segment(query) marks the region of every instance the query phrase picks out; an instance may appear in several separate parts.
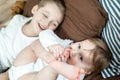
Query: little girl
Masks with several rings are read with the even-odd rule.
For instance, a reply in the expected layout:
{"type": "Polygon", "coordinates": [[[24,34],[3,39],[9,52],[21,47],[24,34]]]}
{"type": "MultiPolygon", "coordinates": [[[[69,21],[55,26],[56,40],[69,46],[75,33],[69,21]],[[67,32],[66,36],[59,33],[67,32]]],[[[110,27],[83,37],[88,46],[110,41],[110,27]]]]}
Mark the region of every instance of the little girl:
{"type": "Polygon", "coordinates": [[[39,3],[33,7],[31,11],[33,15],[33,17],[28,18],[21,15],[17,15],[13,17],[13,18],[8,25],[9,26],[3,27],[5,28],[0,28],[0,73],[4,72],[2,71],[4,70],[11,66],[13,62],[16,57],[20,52],[23,49],[34,41],[38,39],[39,32],[46,29],[50,29],[54,31],[59,25],[62,21],[65,13],[65,6],[63,0],[41,0],[40,3],[39,3]]]}

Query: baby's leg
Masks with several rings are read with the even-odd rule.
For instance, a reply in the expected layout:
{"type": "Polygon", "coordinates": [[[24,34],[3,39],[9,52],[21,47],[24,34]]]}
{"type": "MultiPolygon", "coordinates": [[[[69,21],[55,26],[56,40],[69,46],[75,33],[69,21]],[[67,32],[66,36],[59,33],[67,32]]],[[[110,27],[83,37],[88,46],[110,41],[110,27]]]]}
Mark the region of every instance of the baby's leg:
{"type": "Polygon", "coordinates": [[[50,67],[50,66],[46,66],[48,67],[45,67],[41,70],[38,72],[34,72],[26,74],[20,77],[18,80],[56,80],[58,74],[54,71],[55,70],[50,67]]]}
{"type": "Polygon", "coordinates": [[[34,79],[37,74],[36,72],[33,72],[31,73],[26,74],[22,76],[17,80],[37,80],[39,79],[34,79]]]}
{"type": "Polygon", "coordinates": [[[80,75],[84,73],[84,70],[83,69],[79,69],[79,68],[72,65],[69,65],[69,64],[57,61],[54,61],[50,63],[50,66],[56,70],[57,72],[61,74],[67,78],[71,80],[79,80],[80,76],[80,75]]]}

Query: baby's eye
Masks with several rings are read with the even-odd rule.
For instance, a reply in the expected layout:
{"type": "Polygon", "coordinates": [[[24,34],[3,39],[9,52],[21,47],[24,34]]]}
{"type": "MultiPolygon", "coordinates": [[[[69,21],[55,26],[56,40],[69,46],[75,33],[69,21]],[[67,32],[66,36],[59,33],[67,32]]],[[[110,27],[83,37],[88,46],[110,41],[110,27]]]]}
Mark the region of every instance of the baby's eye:
{"type": "Polygon", "coordinates": [[[58,26],[54,23],[53,22],[53,26],[57,27],[58,26]]]}
{"type": "Polygon", "coordinates": [[[79,58],[82,62],[83,58],[81,55],[79,58]]]}
{"type": "Polygon", "coordinates": [[[79,50],[81,47],[80,43],[78,46],[79,50]]]}

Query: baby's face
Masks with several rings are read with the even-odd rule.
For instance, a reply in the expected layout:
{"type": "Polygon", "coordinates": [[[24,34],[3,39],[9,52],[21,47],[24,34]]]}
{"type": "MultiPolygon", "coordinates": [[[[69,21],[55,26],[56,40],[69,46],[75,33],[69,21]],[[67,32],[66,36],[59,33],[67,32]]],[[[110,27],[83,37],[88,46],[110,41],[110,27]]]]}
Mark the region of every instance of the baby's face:
{"type": "Polygon", "coordinates": [[[68,63],[79,67],[83,69],[87,69],[92,67],[92,54],[93,54],[91,50],[95,48],[95,44],[94,44],[88,40],[85,40],[81,42],[77,42],[70,45],[71,50],[70,51],[70,57],[68,59],[68,63]]]}
{"type": "Polygon", "coordinates": [[[50,29],[54,31],[59,25],[62,21],[63,19],[63,15],[61,11],[57,5],[53,2],[49,3],[51,2],[47,3],[42,7],[38,8],[38,6],[35,6],[35,9],[34,7],[32,11],[33,15],[33,20],[31,21],[32,23],[34,32],[38,33],[37,34],[41,31],[46,29],[50,29]]]}

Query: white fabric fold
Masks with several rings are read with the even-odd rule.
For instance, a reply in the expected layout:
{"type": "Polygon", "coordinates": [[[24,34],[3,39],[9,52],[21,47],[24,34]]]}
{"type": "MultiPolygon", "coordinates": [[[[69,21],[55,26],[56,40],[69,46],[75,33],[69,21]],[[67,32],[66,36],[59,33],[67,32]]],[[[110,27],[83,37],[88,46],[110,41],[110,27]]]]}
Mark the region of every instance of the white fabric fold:
{"type": "Polygon", "coordinates": [[[52,30],[48,29],[47,30],[41,31],[39,34],[39,39],[43,47],[47,50],[49,50],[47,48],[52,45],[59,44],[64,45],[62,46],[66,47],[71,43],[73,43],[73,40],[67,39],[62,39],[57,36],[52,30]]]}

